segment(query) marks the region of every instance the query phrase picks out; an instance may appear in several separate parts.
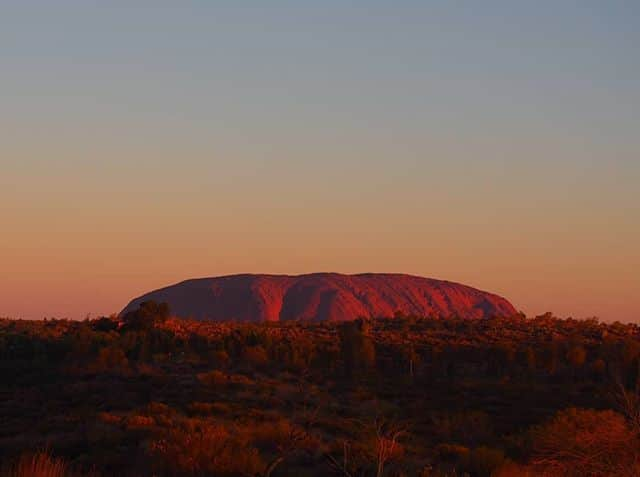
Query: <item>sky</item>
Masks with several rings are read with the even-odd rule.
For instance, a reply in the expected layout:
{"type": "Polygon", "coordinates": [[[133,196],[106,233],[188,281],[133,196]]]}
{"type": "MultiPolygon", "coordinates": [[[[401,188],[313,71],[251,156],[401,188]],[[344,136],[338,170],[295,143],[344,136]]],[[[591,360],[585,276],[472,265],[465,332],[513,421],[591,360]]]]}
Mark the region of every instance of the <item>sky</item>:
{"type": "Polygon", "coordinates": [[[459,282],[501,294],[529,316],[551,311],[557,316],[640,322],[640,3],[633,1],[313,1],[6,1],[0,0],[0,316],[19,318],[66,317],[75,319],[117,312],[134,296],[184,279],[237,273],[402,272],[459,282]]]}

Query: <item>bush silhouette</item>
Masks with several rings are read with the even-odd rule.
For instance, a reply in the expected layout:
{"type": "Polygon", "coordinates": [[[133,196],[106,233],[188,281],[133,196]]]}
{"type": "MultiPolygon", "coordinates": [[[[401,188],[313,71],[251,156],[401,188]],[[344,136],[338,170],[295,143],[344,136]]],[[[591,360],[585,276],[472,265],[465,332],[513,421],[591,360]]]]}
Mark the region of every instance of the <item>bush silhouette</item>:
{"type": "Polygon", "coordinates": [[[170,314],[170,309],[168,303],[164,302],[159,304],[153,301],[145,301],[140,304],[138,308],[125,314],[122,319],[126,330],[147,331],[153,328],[158,324],[166,321],[170,314]]]}
{"type": "Polygon", "coordinates": [[[533,457],[532,462],[543,472],[554,472],[558,475],[574,476],[595,475],[633,475],[632,469],[640,457],[638,436],[630,429],[623,416],[609,410],[601,411],[571,408],[560,412],[551,420],[545,424],[535,427],[531,432],[533,457]]]}

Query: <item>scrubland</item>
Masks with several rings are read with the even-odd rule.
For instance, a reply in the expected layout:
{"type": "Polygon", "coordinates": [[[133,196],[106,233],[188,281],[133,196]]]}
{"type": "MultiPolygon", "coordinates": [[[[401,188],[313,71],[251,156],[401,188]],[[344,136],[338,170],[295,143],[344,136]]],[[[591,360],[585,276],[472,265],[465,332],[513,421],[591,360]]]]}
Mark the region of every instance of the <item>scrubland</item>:
{"type": "Polygon", "coordinates": [[[168,308],[150,302],[120,320],[115,317],[81,321],[53,320],[40,321],[0,320],[0,470],[8,476],[425,476],[640,476],[640,413],[639,386],[640,331],[635,324],[604,324],[594,320],[561,320],[550,315],[471,320],[400,316],[340,323],[214,323],[171,319],[168,308]]]}

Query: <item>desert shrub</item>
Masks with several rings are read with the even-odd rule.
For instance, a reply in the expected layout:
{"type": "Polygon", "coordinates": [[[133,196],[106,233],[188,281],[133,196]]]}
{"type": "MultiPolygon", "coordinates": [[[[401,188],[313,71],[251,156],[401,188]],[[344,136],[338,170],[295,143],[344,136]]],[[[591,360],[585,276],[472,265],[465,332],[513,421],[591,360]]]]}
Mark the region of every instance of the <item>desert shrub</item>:
{"type": "Polygon", "coordinates": [[[471,450],[471,451],[462,457],[462,468],[474,475],[480,477],[487,477],[491,476],[493,471],[497,469],[504,463],[505,459],[504,451],[483,446],[471,450]]]}
{"type": "Polygon", "coordinates": [[[369,423],[361,421],[357,438],[350,441],[334,442],[330,445],[328,453],[334,471],[338,471],[340,467],[339,462],[341,458],[345,461],[349,460],[349,475],[372,475],[381,476],[389,474],[396,475],[400,472],[399,467],[391,471],[391,466],[400,466],[405,453],[405,447],[403,441],[407,435],[404,427],[392,421],[379,417],[369,423]]]}
{"type": "Polygon", "coordinates": [[[440,441],[447,442],[456,442],[470,446],[476,445],[490,440],[493,435],[492,424],[491,420],[487,413],[480,411],[461,411],[463,412],[447,413],[432,416],[433,428],[433,433],[440,441]]]}
{"type": "Polygon", "coordinates": [[[374,460],[379,467],[381,474],[386,464],[402,461],[405,455],[405,446],[396,438],[389,435],[384,436],[378,436],[374,440],[370,440],[369,449],[369,455],[372,460],[374,460]]]}
{"type": "Polygon", "coordinates": [[[269,358],[267,353],[265,349],[261,346],[251,346],[243,349],[242,356],[243,359],[249,366],[260,369],[265,367],[269,363],[269,358]]]}
{"type": "Polygon", "coordinates": [[[147,377],[162,376],[162,370],[158,367],[151,364],[146,363],[142,362],[135,363],[135,373],[140,377],[147,377]]]}
{"type": "Polygon", "coordinates": [[[222,372],[217,370],[213,370],[208,372],[198,374],[197,378],[203,385],[211,387],[222,386],[226,385],[229,381],[228,376],[222,372]]]}
{"type": "Polygon", "coordinates": [[[139,415],[135,415],[129,416],[126,420],[127,429],[139,429],[146,428],[154,426],[156,422],[153,418],[149,416],[139,415]]]}
{"type": "Polygon", "coordinates": [[[601,475],[626,475],[637,463],[640,458],[640,442],[637,435],[630,429],[624,417],[610,410],[604,411],[571,408],[560,412],[547,423],[535,427],[530,431],[532,462],[541,472],[555,473],[559,475],[572,476],[601,475]]]}
{"type": "Polygon", "coordinates": [[[275,421],[262,422],[253,425],[250,431],[251,436],[253,441],[259,448],[271,451],[273,451],[286,440],[293,430],[293,424],[287,419],[282,418],[275,421]]]}
{"type": "Polygon", "coordinates": [[[141,413],[142,414],[154,420],[157,425],[168,427],[172,425],[174,418],[178,415],[177,411],[164,403],[156,402],[149,402],[143,409],[141,413]]]}
{"type": "Polygon", "coordinates": [[[230,362],[230,358],[227,352],[223,350],[214,350],[209,353],[209,359],[212,365],[219,368],[227,368],[230,362]]]}
{"type": "Polygon", "coordinates": [[[123,329],[128,330],[147,331],[153,328],[158,324],[165,322],[169,316],[170,312],[169,305],[163,302],[159,304],[153,301],[145,301],[140,304],[138,308],[125,314],[122,318],[124,324],[123,329]]]}
{"type": "Polygon", "coordinates": [[[455,444],[439,444],[435,449],[436,454],[440,460],[451,462],[456,462],[460,461],[470,452],[469,448],[461,445],[455,444]]]}
{"type": "Polygon", "coordinates": [[[118,326],[118,320],[107,317],[101,317],[91,322],[91,326],[94,331],[107,332],[117,330],[118,326]]]}
{"type": "Polygon", "coordinates": [[[230,404],[221,402],[214,402],[216,403],[212,403],[211,408],[212,412],[222,415],[229,414],[232,412],[232,407],[230,404]]]}
{"type": "Polygon", "coordinates": [[[242,374],[233,374],[229,376],[229,381],[231,384],[243,386],[249,386],[254,384],[254,381],[252,380],[248,377],[242,374]]]}
{"type": "Polygon", "coordinates": [[[247,431],[252,441],[259,449],[271,452],[283,452],[287,450],[313,449],[317,444],[316,440],[311,437],[303,428],[285,418],[280,418],[274,421],[268,421],[252,425],[247,431]]]}
{"type": "Polygon", "coordinates": [[[122,374],[129,371],[129,362],[123,350],[112,346],[107,346],[100,349],[94,363],[94,368],[96,372],[107,373],[122,374]]]}
{"type": "Polygon", "coordinates": [[[98,414],[98,420],[104,423],[114,425],[118,425],[120,424],[122,420],[120,416],[107,412],[102,412],[98,414]]]}
{"type": "Polygon", "coordinates": [[[69,477],[70,469],[64,460],[52,456],[47,452],[40,452],[33,454],[23,454],[14,465],[3,471],[2,475],[9,477],[69,477]]]}
{"type": "Polygon", "coordinates": [[[522,465],[507,459],[497,468],[491,473],[491,477],[533,477],[538,474],[534,474],[534,470],[528,466],[522,465]]]}
{"type": "Polygon", "coordinates": [[[263,471],[265,466],[260,457],[258,452],[242,435],[233,432],[222,426],[200,420],[190,419],[180,425],[167,430],[160,438],[153,441],[149,446],[148,451],[153,460],[156,474],[170,476],[176,475],[187,476],[215,475],[220,476],[254,475],[263,471]]]}
{"type": "Polygon", "coordinates": [[[187,407],[188,411],[192,414],[203,415],[208,415],[214,413],[214,403],[202,402],[191,402],[187,407]]]}
{"type": "Polygon", "coordinates": [[[152,401],[145,406],[145,410],[148,415],[172,415],[176,413],[171,407],[164,403],[152,401]]]}

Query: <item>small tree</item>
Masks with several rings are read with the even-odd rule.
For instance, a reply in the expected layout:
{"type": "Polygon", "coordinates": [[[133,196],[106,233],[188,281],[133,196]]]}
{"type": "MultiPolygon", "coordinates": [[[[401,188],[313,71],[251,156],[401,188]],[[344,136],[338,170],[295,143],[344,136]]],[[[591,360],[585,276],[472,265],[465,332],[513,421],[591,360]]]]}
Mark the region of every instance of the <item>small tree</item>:
{"type": "Polygon", "coordinates": [[[330,452],[325,453],[324,456],[333,472],[344,477],[353,477],[363,475],[372,475],[379,477],[385,476],[385,469],[390,462],[400,460],[404,452],[404,448],[400,441],[406,434],[406,429],[396,423],[377,416],[372,423],[361,422],[361,441],[343,441],[333,448],[337,450],[341,448],[342,456],[334,455],[330,452]]]}
{"type": "Polygon", "coordinates": [[[396,457],[398,452],[402,449],[399,440],[405,433],[405,429],[382,419],[377,418],[374,423],[375,433],[375,452],[373,456],[376,466],[376,477],[383,477],[385,465],[392,459],[396,457]]]}
{"type": "Polygon", "coordinates": [[[118,326],[117,319],[112,317],[101,317],[92,321],[91,325],[94,331],[105,332],[116,330],[118,326]]]}
{"type": "Polygon", "coordinates": [[[164,302],[158,304],[154,301],[146,301],[141,303],[138,308],[125,314],[122,319],[126,330],[147,331],[151,329],[158,324],[164,322],[169,317],[170,311],[168,303],[164,302]]]}
{"type": "Polygon", "coordinates": [[[355,320],[357,321],[347,322],[342,324],[339,330],[340,346],[346,374],[349,378],[353,378],[360,373],[366,372],[375,366],[376,353],[374,344],[372,340],[368,335],[368,323],[364,320],[355,320]]]}

